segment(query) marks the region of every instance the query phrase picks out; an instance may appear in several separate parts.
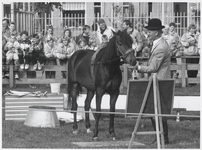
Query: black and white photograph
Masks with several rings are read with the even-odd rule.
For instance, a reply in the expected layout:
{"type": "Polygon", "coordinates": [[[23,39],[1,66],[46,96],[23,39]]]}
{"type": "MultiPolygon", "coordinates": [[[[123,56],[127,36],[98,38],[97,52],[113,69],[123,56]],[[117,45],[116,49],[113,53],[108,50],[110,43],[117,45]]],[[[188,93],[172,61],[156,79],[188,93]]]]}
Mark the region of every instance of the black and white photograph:
{"type": "Polygon", "coordinates": [[[201,1],[116,1],[112,2],[102,1],[98,2],[90,1],[1,1],[2,39],[2,65],[2,98],[1,149],[200,149],[201,145],[200,111],[201,105],[200,77],[201,71],[200,60],[201,34],[201,1]]]}

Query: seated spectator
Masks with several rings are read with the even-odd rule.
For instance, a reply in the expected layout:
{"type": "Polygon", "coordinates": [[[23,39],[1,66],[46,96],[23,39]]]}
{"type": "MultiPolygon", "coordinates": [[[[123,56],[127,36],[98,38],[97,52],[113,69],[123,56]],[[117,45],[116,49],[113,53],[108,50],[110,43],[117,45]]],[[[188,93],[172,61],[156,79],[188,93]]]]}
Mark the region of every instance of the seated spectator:
{"type": "Polygon", "coordinates": [[[19,56],[20,69],[28,69],[31,62],[30,53],[29,55],[30,51],[30,48],[31,42],[28,37],[28,32],[26,31],[22,31],[20,35],[21,35],[21,37],[19,41],[20,47],[18,56],[19,56]]]}
{"type": "Polygon", "coordinates": [[[78,42],[76,49],[77,50],[83,50],[90,49],[90,48],[87,43],[87,41],[83,38],[81,38],[78,42]]]}
{"type": "MultiPolygon", "coordinates": [[[[11,35],[8,42],[6,44],[4,48],[6,52],[6,63],[8,66],[11,62],[12,61],[14,60],[14,65],[17,65],[15,66],[19,65],[19,63],[18,50],[20,46],[16,38],[16,35],[11,35]]],[[[15,78],[18,79],[19,77],[17,71],[15,74],[15,78]]],[[[9,77],[9,75],[4,75],[7,76],[9,77]]]]}
{"type": "Polygon", "coordinates": [[[95,22],[92,26],[92,31],[90,35],[89,44],[90,49],[95,51],[99,48],[98,47],[100,44],[97,34],[97,28],[98,26],[95,22]]]}
{"type": "Polygon", "coordinates": [[[6,54],[7,50],[5,50],[5,46],[7,42],[6,38],[2,35],[2,64],[5,65],[6,65],[6,54]]]}
{"type": "MultiPolygon", "coordinates": [[[[166,39],[167,42],[170,48],[171,52],[171,63],[172,63],[176,64],[177,62],[176,57],[179,57],[180,56],[180,52],[182,49],[181,43],[180,42],[180,38],[177,32],[176,31],[176,24],[173,22],[172,21],[169,25],[169,33],[166,39]]],[[[178,74],[176,70],[172,70],[171,73],[171,78],[178,78],[178,74]]]]}
{"type": "Polygon", "coordinates": [[[76,43],[72,37],[72,33],[70,29],[66,28],[63,33],[62,37],[59,38],[57,43],[60,44],[58,43],[62,43],[64,38],[69,38],[71,43],[75,45],[76,45],[76,43]]]}
{"type": "MultiPolygon", "coordinates": [[[[196,55],[199,55],[198,50],[198,43],[197,39],[198,41],[196,34],[196,25],[194,24],[190,24],[188,28],[188,31],[182,35],[181,39],[181,43],[183,47],[184,51],[183,51],[184,53],[182,54],[190,56],[196,55]]],[[[187,70],[187,74],[188,78],[193,78],[197,77],[198,71],[199,70],[187,70]]],[[[186,63],[197,64],[199,63],[199,58],[186,58],[186,63]]],[[[196,84],[190,84],[191,86],[196,84]]]]}
{"type": "Polygon", "coordinates": [[[164,29],[162,29],[163,32],[162,37],[167,41],[168,41],[169,31],[169,26],[167,25],[166,24],[164,29]]]}
{"type": "Polygon", "coordinates": [[[80,35],[76,36],[76,44],[79,45],[80,38],[81,39],[85,39],[87,45],[89,46],[89,44],[90,34],[91,30],[89,25],[84,25],[82,31],[82,33],[80,35]]]}
{"type": "MultiPolygon", "coordinates": [[[[6,65],[6,51],[4,49],[6,48],[4,48],[7,42],[6,38],[2,35],[2,63],[3,67],[2,68],[3,71],[7,68],[9,67],[3,66],[6,65]]],[[[3,76],[4,78],[6,73],[8,76],[8,72],[2,72],[2,78],[3,76]]]]}
{"type": "MultiPolygon", "coordinates": [[[[47,59],[45,65],[56,65],[57,63],[56,64],[56,59],[54,55],[54,52],[56,49],[54,42],[54,39],[50,37],[50,39],[47,39],[47,42],[44,46],[44,51],[46,59],[47,59]]],[[[46,78],[55,78],[55,71],[46,71],[45,74],[46,74],[46,78]]]]}
{"type": "MultiPolygon", "coordinates": [[[[62,40],[63,42],[58,44],[56,51],[55,50],[54,55],[58,60],[59,58],[60,65],[66,65],[67,62],[71,56],[75,51],[75,47],[73,43],[69,42],[72,41],[68,38],[63,38],[62,40]]],[[[62,74],[62,75],[65,79],[66,75],[66,72],[63,71],[62,74]]]]}
{"type": "Polygon", "coordinates": [[[103,35],[102,38],[102,42],[99,46],[95,53],[92,57],[91,65],[92,64],[94,64],[94,59],[95,61],[96,56],[101,49],[105,47],[106,47],[106,46],[109,42],[108,37],[105,35],[103,35]]]}
{"type": "Polygon", "coordinates": [[[43,65],[44,65],[45,61],[45,57],[42,45],[40,42],[40,40],[38,34],[33,34],[31,41],[30,51],[31,53],[31,59],[32,63],[34,66],[33,65],[33,70],[37,70],[35,69],[41,70],[43,65]]]}
{"type": "Polygon", "coordinates": [[[47,41],[47,40],[51,38],[54,39],[54,43],[57,43],[57,39],[53,34],[53,27],[54,26],[50,25],[46,27],[48,28],[47,29],[46,34],[43,41],[44,41],[44,45],[47,41]]]}
{"type": "Polygon", "coordinates": [[[73,43],[69,42],[72,41],[68,38],[63,38],[62,40],[63,42],[58,44],[56,51],[54,52],[54,56],[59,59],[60,63],[60,65],[63,65],[67,63],[67,61],[75,51],[75,47],[73,43]]]}

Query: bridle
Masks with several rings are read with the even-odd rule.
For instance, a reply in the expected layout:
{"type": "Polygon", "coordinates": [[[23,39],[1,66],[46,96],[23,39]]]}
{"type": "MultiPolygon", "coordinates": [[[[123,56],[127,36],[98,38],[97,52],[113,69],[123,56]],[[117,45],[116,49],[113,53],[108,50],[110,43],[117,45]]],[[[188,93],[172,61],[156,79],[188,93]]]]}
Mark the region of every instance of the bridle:
{"type": "MultiPolygon", "coordinates": [[[[135,51],[133,48],[129,48],[126,52],[121,51],[120,46],[119,47],[117,43],[116,45],[117,49],[121,54],[121,56],[119,58],[123,60],[125,64],[126,60],[125,60],[129,54],[135,51]]],[[[119,56],[118,53],[117,55],[119,56]]]]}

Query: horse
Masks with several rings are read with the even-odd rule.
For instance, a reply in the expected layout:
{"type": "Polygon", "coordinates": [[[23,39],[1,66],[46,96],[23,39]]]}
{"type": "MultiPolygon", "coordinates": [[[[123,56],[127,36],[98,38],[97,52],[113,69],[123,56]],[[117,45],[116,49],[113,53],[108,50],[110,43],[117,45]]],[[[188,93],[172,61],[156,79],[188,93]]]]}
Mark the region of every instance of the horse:
{"type": "MultiPolygon", "coordinates": [[[[98,138],[98,127],[101,114],[96,112],[101,112],[101,103],[103,95],[106,93],[110,95],[110,112],[115,112],[115,106],[119,93],[119,88],[122,80],[122,76],[120,66],[123,63],[127,63],[131,65],[136,65],[136,58],[134,54],[134,49],[132,49],[132,38],[126,32],[122,31],[118,31],[117,33],[112,31],[113,32],[113,37],[109,41],[107,45],[99,50],[92,64],[91,59],[95,52],[92,50],[79,50],[74,53],[70,58],[68,62],[68,88],[69,100],[72,106],[71,108],[74,118],[73,129],[73,133],[76,134],[78,133],[78,129],[76,113],[78,105],[77,104],[77,98],[81,92],[83,87],[87,88],[87,95],[85,101],[85,125],[87,130],[87,134],[91,132],[90,128],[91,126],[89,119],[89,110],[92,99],[96,92],[96,102],[95,125],[94,134],[92,140],[96,141],[98,138]]],[[[115,114],[110,113],[109,130],[110,136],[113,140],[117,140],[116,139],[114,128],[114,120],[115,114]]]]}

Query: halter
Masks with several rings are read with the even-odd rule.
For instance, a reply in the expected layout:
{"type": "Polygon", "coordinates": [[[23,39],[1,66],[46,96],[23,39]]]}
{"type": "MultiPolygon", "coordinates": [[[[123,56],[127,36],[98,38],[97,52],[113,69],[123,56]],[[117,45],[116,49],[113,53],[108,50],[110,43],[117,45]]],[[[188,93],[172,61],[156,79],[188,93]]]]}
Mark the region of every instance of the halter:
{"type": "MultiPolygon", "coordinates": [[[[133,48],[129,48],[126,52],[122,52],[119,48],[120,47],[116,44],[118,50],[121,54],[120,58],[123,59],[124,62],[127,62],[125,60],[128,55],[132,52],[135,51],[133,48]]],[[[117,53],[117,55],[118,55],[118,54],[117,53]]]]}

